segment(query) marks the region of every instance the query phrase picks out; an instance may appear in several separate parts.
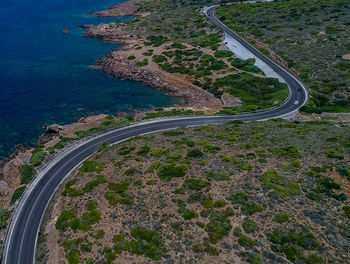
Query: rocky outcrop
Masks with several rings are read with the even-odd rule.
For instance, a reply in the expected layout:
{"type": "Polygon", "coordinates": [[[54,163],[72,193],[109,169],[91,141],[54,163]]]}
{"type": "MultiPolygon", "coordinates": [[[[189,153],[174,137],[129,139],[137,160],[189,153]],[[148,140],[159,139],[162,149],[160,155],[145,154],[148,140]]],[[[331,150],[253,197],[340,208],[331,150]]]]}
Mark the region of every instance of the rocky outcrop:
{"type": "Polygon", "coordinates": [[[345,60],[350,60],[350,54],[346,54],[342,56],[342,59],[345,60]]]}
{"type": "Polygon", "coordinates": [[[224,92],[221,97],[221,100],[225,108],[226,107],[232,107],[239,106],[243,103],[242,102],[238,97],[234,97],[233,95],[224,92]]]}
{"type": "Polygon", "coordinates": [[[187,106],[214,108],[218,109],[222,107],[222,104],[218,98],[214,97],[214,95],[190,83],[186,80],[182,79],[180,75],[169,74],[165,72],[155,71],[151,71],[137,66],[118,53],[120,52],[113,52],[106,57],[97,60],[97,62],[102,71],[110,75],[125,80],[130,80],[143,82],[144,84],[152,87],[168,95],[172,96],[183,97],[187,106]]]}
{"type": "Polygon", "coordinates": [[[86,37],[103,39],[101,40],[112,43],[125,44],[133,43],[140,40],[138,38],[132,34],[124,32],[118,28],[113,27],[111,24],[107,23],[103,24],[95,25],[83,25],[79,27],[85,30],[85,34],[83,35],[86,37]]]}
{"type": "Polygon", "coordinates": [[[107,10],[91,12],[90,14],[99,16],[100,17],[113,17],[130,16],[135,15],[136,11],[137,13],[138,7],[134,4],[140,0],[131,0],[129,1],[120,3],[116,5],[110,7],[109,6],[107,10]]]}
{"type": "Polygon", "coordinates": [[[58,134],[59,132],[59,125],[57,124],[51,124],[53,125],[49,125],[45,126],[46,132],[46,133],[51,134],[58,134]]]}

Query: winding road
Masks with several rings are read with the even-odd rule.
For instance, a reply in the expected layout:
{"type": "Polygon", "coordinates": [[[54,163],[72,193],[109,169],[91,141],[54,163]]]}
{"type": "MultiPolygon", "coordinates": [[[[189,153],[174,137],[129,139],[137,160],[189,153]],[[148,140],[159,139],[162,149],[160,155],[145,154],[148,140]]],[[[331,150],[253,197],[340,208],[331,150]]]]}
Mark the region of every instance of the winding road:
{"type": "Polygon", "coordinates": [[[116,129],[94,137],[66,150],[55,159],[42,171],[39,174],[29,187],[23,196],[15,212],[10,225],[7,236],[4,249],[2,263],[9,264],[30,264],[35,262],[36,244],[41,223],[47,207],[54,193],[67,176],[86,159],[96,152],[99,145],[103,142],[107,142],[111,144],[115,144],[136,136],[164,130],[173,129],[181,127],[190,127],[211,124],[220,124],[235,120],[251,121],[256,120],[264,120],[287,116],[294,113],[307,102],[307,92],[301,83],[294,77],[261,53],[240,37],[220,22],[215,16],[216,5],[207,9],[206,14],[209,20],[224,32],[230,35],[238,41],[247,49],[273,69],[278,74],[284,79],[290,90],[290,95],[288,100],[282,105],[276,108],[258,112],[232,116],[205,116],[185,117],[161,119],[139,123],[122,128],[116,129]],[[299,104],[294,104],[296,100],[299,104]]]}

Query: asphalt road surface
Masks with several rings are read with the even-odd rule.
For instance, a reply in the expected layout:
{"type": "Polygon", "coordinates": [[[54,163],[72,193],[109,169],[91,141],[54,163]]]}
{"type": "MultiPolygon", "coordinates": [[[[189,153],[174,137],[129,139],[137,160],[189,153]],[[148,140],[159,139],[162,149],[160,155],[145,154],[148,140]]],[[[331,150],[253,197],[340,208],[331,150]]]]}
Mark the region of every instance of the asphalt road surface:
{"type": "Polygon", "coordinates": [[[297,111],[300,107],[306,103],[307,97],[307,93],[301,83],[291,75],[262,54],[257,50],[233,32],[227,28],[216,19],[214,15],[215,7],[208,9],[207,15],[210,20],[222,30],[229,34],[242,44],[256,56],[268,65],[285,80],[290,89],[290,96],[287,102],[281,106],[273,109],[258,112],[232,116],[207,116],[185,117],[162,119],[137,124],[107,132],[92,138],[77,146],[66,151],[49,164],[37,177],[35,181],[31,184],[21,200],[12,219],[7,236],[3,254],[2,263],[11,264],[23,264],[35,262],[36,245],[38,234],[43,216],[48,204],[56,190],[71,171],[94,153],[102,142],[117,143],[132,137],[153,132],[190,126],[197,126],[211,124],[220,124],[235,120],[251,121],[254,120],[265,120],[273,118],[282,117],[297,111]],[[298,104],[293,103],[298,100],[298,104]]]}

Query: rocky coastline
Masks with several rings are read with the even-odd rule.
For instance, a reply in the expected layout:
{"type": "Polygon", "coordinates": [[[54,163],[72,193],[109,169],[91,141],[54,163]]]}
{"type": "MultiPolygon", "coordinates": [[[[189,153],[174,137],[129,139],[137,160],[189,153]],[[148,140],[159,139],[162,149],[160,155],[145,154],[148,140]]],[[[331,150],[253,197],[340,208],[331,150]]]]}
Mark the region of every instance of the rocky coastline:
{"type": "Polygon", "coordinates": [[[90,12],[91,15],[96,15],[100,17],[116,17],[127,16],[131,16],[136,14],[138,8],[136,4],[140,0],[129,0],[131,1],[123,2],[113,6],[111,6],[106,10],[90,12]]]}
{"type": "Polygon", "coordinates": [[[103,72],[112,76],[125,80],[139,81],[162,92],[167,95],[183,98],[186,106],[193,107],[199,109],[214,109],[217,111],[221,109],[224,105],[222,101],[209,92],[202,89],[192,84],[192,79],[186,78],[182,75],[178,74],[171,74],[156,68],[148,69],[150,68],[139,67],[132,61],[128,60],[129,56],[134,54],[134,47],[144,42],[144,38],[135,36],[131,33],[124,32],[117,28],[110,28],[110,24],[102,24],[98,25],[87,25],[82,27],[85,31],[85,37],[98,38],[104,41],[123,45],[121,49],[111,53],[105,57],[98,59],[96,68],[98,68],[103,72]]]}

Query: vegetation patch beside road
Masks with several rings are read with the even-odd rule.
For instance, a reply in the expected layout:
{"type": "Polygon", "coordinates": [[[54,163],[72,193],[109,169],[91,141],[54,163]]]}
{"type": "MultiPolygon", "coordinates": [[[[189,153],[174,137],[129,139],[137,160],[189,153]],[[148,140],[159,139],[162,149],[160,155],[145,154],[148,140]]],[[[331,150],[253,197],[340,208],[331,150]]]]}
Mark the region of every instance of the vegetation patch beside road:
{"type": "Polygon", "coordinates": [[[217,262],[233,263],[240,261],[251,263],[282,263],[288,260],[294,263],[344,263],[348,252],[349,206],[350,156],[349,125],[332,121],[290,122],[279,120],[245,123],[234,121],[225,125],[180,129],[136,137],[115,146],[101,145],[98,152],[85,162],[65,183],[55,200],[48,224],[55,229],[48,228],[46,242],[40,247],[47,247],[50,258],[62,249],[69,263],[122,263],[126,261],[154,263],[159,261],[169,263],[199,261],[204,263],[213,260],[217,262]]]}

